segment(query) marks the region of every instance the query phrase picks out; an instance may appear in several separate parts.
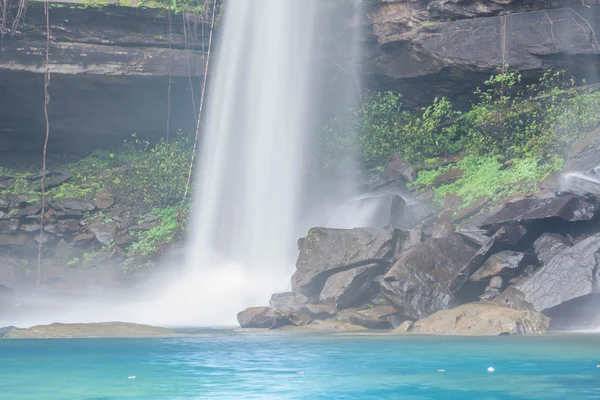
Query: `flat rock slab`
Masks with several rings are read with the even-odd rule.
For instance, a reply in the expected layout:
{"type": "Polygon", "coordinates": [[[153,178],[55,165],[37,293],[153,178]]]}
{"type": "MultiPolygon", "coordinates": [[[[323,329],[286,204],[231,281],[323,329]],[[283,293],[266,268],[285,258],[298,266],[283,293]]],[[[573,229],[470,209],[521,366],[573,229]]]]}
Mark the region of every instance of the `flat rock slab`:
{"type": "Polygon", "coordinates": [[[74,324],[63,324],[57,323],[49,325],[42,325],[36,326],[26,329],[14,329],[9,331],[3,338],[8,339],[30,339],[75,338],[139,338],[166,337],[177,336],[177,333],[173,330],[161,327],[120,322],[108,322],[106,323],[74,324]]]}
{"type": "Polygon", "coordinates": [[[529,198],[511,203],[506,203],[502,209],[480,225],[481,229],[490,229],[496,226],[508,223],[514,222],[518,223],[551,218],[559,218],[568,221],[573,221],[575,217],[574,213],[580,204],[580,200],[577,196],[571,195],[564,195],[548,198],[529,198]]]}
{"type": "MultiPolygon", "coordinates": [[[[462,305],[452,309],[440,311],[424,319],[417,321],[408,328],[408,332],[412,333],[436,335],[459,335],[492,336],[503,334],[529,335],[546,333],[550,325],[550,319],[542,314],[534,311],[522,311],[500,306],[491,302],[480,302],[462,305]]],[[[396,333],[406,333],[405,327],[396,333]]]]}

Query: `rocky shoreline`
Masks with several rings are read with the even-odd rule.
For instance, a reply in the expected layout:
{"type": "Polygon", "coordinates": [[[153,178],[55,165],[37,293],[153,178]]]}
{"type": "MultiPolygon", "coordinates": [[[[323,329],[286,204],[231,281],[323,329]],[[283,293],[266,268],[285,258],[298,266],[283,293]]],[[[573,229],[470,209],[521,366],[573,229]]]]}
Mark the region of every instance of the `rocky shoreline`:
{"type": "MultiPolygon", "coordinates": [[[[521,335],[590,328],[600,324],[599,300],[600,286],[600,188],[594,167],[600,164],[600,157],[597,151],[600,140],[595,136],[568,159],[568,168],[577,174],[565,174],[549,178],[541,191],[507,198],[499,203],[483,197],[462,209],[450,193],[441,208],[422,197],[410,204],[397,194],[373,195],[380,201],[377,213],[386,217],[385,227],[344,229],[314,228],[298,242],[299,252],[290,292],[273,294],[269,307],[251,307],[238,314],[239,325],[244,328],[278,329],[294,327],[322,329],[323,325],[347,330],[360,329],[393,330],[397,333],[480,335],[516,334],[521,335]]],[[[387,177],[383,185],[404,185],[412,175],[405,164],[393,158],[382,176],[387,177]]]]}

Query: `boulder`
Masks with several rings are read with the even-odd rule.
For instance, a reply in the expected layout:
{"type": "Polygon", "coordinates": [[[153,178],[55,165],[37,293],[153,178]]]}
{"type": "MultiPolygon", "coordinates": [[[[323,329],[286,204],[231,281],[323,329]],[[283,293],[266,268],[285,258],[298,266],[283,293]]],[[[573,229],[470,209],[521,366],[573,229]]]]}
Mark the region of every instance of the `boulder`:
{"type": "Polygon", "coordinates": [[[304,307],[305,305],[309,303],[309,299],[305,296],[299,293],[287,292],[282,293],[276,293],[272,295],[269,304],[271,308],[287,311],[298,311],[304,307]]]}
{"type": "Polygon", "coordinates": [[[20,194],[18,195],[9,195],[8,197],[10,204],[11,208],[17,208],[26,207],[30,205],[37,204],[41,202],[41,198],[39,195],[27,194],[20,194]]]}
{"type": "Polygon", "coordinates": [[[434,238],[442,238],[451,235],[455,230],[452,220],[454,216],[454,211],[451,209],[446,209],[441,213],[439,218],[434,224],[427,232],[434,238]]]}
{"type": "Polygon", "coordinates": [[[92,211],[95,209],[95,205],[88,202],[84,200],[79,199],[67,198],[61,198],[59,199],[50,199],[49,203],[51,207],[59,211],[82,211],[80,212],[88,211],[92,211]]]}
{"type": "MultiPolygon", "coordinates": [[[[527,230],[524,226],[516,224],[508,224],[501,227],[476,253],[468,262],[460,272],[452,287],[453,290],[457,292],[473,273],[478,270],[491,255],[500,251],[508,250],[517,245],[527,232],[527,230]]],[[[468,299],[473,297],[470,288],[467,288],[457,295],[461,298],[468,299]]]]}
{"type": "MultiPolygon", "coordinates": [[[[495,287],[490,286],[485,287],[483,294],[479,296],[480,301],[481,300],[491,300],[497,297],[500,293],[500,289],[495,287]]],[[[500,285],[503,283],[499,281],[500,285]]]]}
{"type": "Polygon", "coordinates": [[[498,276],[495,276],[490,279],[489,287],[494,289],[498,289],[498,290],[502,289],[504,281],[502,277],[498,276]]]}
{"type": "Polygon", "coordinates": [[[397,333],[404,333],[409,332],[412,327],[414,323],[413,321],[407,320],[405,321],[397,327],[395,328],[394,332],[397,333]]]}
{"type": "MultiPolygon", "coordinates": [[[[481,224],[481,229],[492,229],[496,226],[508,223],[525,223],[533,221],[538,221],[552,218],[556,218],[568,221],[575,221],[578,217],[575,213],[579,206],[582,200],[576,196],[572,195],[561,195],[542,198],[527,198],[519,201],[506,203],[502,209],[481,224]]],[[[582,215],[583,220],[588,220],[587,216],[582,215]]]]}
{"type": "Polygon", "coordinates": [[[482,246],[486,244],[490,240],[490,236],[486,236],[487,231],[478,227],[482,223],[492,215],[491,213],[481,213],[464,220],[460,221],[456,227],[456,232],[471,243],[477,246],[482,246]]]}
{"type": "Polygon", "coordinates": [[[116,228],[115,224],[111,223],[97,223],[90,226],[90,230],[98,241],[104,245],[110,245],[114,241],[116,234],[116,228]]]}
{"type": "Polygon", "coordinates": [[[251,307],[237,314],[237,318],[241,328],[255,328],[272,329],[287,325],[301,326],[310,323],[310,319],[308,316],[286,311],[277,310],[269,307],[251,307]]]}
{"type": "Polygon", "coordinates": [[[454,218],[455,223],[471,217],[479,213],[485,206],[490,200],[488,196],[482,195],[466,207],[459,211],[454,218]]]}
{"type": "Polygon", "coordinates": [[[298,311],[302,314],[308,315],[311,319],[316,320],[324,320],[332,318],[336,315],[338,311],[336,307],[332,305],[322,304],[307,304],[298,311]]]}
{"type": "Polygon", "coordinates": [[[32,232],[36,232],[40,231],[42,227],[41,224],[21,224],[19,228],[22,231],[30,233],[32,232]]]}
{"type": "Polygon", "coordinates": [[[57,262],[59,266],[65,266],[72,259],[73,253],[73,249],[63,238],[56,244],[55,251],[55,255],[57,262]]]}
{"type": "Polygon", "coordinates": [[[375,228],[391,227],[395,229],[401,229],[404,216],[404,212],[406,204],[405,200],[400,196],[396,194],[385,194],[377,196],[365,198],[358,201],[358,212],[364,215],[367,222],[363,226],[375,228]]]}
{"type": "Polygon", "coordinates": [[[338,313],[335,318],[338,321],[349,322],[356,325],[362,326],[369,329],[393,329],[393,324],[389,321],[388,317],[392,316],[398,313],[394,307],[390,306],[379,306],[365,309],[351,309],[338,313]]]}
{"type": "Polygon", "coordinates": [[[7,196],[5,195],[0,194],[0,209],[8,209],[10,206],[10,202],[7,196]]]}
{"type": "Polygon", "coordinates": [[[347,308],[351,306],[364,295],[368,292],[371,286],[371,282],[377,273],[378,267],[377,263],[359,267],[337,273],[328,278],[321,292],[319,299],[321,302],[334,304],[337,308],[342,309],[347,308]]]}
{"type": "Polygon", "coordinates": [[[549,329],[550,319],[542,314],[532,311],[523,311],[501,306],[491,302],[479,302],[477,303],[465,304],[449,310],[442,310],[424,319],[415,322],[409,330],[412,333],[438,335],[461,335],[494,336],[504,334],[523,335],[544,334],[549,329]]]}
{"type": "Polygon", "coordinates": [[[491,255],[481,268],[478,269],[474,274],[470,276],[469,280],[474,282],[479,281],[487,281],[491,278],[497,275],[507,278],[509,280],[520,275],[526,266],[537,264],[538,260],[534,255],[530,254],[512,251],[507,250],[491,255]]]}
{"type": "Polygon", "coordinates": [[[455,235],[440,239],[433,239],[412,247],[400,255],[397,261],[387,273],[384,278],[381,289],[383,294],[393,303],[403,316],[412,320],[423,318],[437,311],[455,305],[455,301],[453,288],[454,282],[462,268],[472,257],[475,252],[473,248],[465,244],[461,236],[455,235]]]}
{"type": "Polygon", "coordinates": [[[571,172],[576,172],[586,174],[595,174],[597,169],[600,164],[600,128],[597,128],[586,135],[572,145],[567,154],[567,161],[565,166],[565,170],[571,172]]]}
{"type": "Polygon", "coordinates": [[[115,201],[115,196],[110,193],[104,190],[101,190],[103,191],[99,192],[94,200],[95,205],[98,209],[103,210],[109,208],[113,205],[115,201]]]}
{"type": "Polygon", "coordinates": [[[381,175],[381,179],[386,182],[394,181],[396,180],[403,179],[407,182],[414,182],[417,177],[417,173],[416,169],[409,165],[399,153],[393,153],[390,157],[386,166],[382,174],[381,175]]]}
{"type": "Polygon", "coordinates": [[[502,296],[500,300],[507,304],[518,305],[524,301],[532,305],[536,311],[541,312],[573,299],[598,292],[598,283],[597,270],[600,259],[600,234],[597,234],[561,251],[536,272],[514,285],[510,293],[502,296]]]}
{"type": "Polygon", "coordinates": [[[375,263],[384,268],[389,265],[400,240],[399,231],[386,228],[378,229],[368,228],[342,229],[312,228],[307,237],[299,240],[300,253],[296,265],[296,271],[292,278],[292,291],[301,293],[310,298],[318,297],[328,277],[336,273],[356,267],[375,263]]]}
{"type": "Polygon", "coordinates": [[[534,248],[535,254],[542,264],[546,264],[559,253],[572,245],[571,241],[562,235],[554,233],[544,233],[535,241],[533,246],[534,248]]]}

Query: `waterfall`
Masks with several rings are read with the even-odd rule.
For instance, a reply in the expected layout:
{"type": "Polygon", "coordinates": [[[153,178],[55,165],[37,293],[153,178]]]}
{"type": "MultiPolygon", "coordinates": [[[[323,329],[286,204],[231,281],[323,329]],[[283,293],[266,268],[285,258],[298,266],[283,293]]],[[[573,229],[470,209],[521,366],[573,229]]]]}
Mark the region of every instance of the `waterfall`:
{"type": "Polygon", "coordinates": [[[229,0],[226,7],[216,65],[212,66],[213,75],[210,83],[206,117],[199,149],[193,208],[190,224],[191,233],[183,270],[174,271],[174,284],[168,284],[159,295],[151,316],[143,316],[141,320],[164,324],[215,325],[234,324],[236,313],[249,306],[267,304],[271,293],[288,289],[296,253],[297,227],[308,133],[309,109],[313,102],[315,80],[314,43],[317,0],[229,0]]]}

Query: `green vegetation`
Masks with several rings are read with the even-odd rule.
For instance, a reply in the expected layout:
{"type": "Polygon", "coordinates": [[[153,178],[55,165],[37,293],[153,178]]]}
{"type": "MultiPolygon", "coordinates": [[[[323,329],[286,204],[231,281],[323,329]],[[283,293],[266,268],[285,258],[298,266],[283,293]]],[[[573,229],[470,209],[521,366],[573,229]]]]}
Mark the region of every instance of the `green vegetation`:
{"type": "Polygon", "coordinates": [[[422,170],[417,183],[423,187],[432,186],[434,179],[451,167],[459,167],[465,175],[455,183],[435,188],[436,196],[440,201],[447,192],[461,195],[467,204],[483,194],[494,198],[525,190],[527,183],[541,180],[562,168],[564,151],[569,145],[600,124],[600,91],[593,91],[583,86],[577,87],[574,79],[566,79],[564,71],[546,73],[537,83],[524,85],[518,71],[491,76],[482,88],[476,90],[470,108],[458,111],[447,98],[435,98],[432,104],[417,111],[409,109],[403,102],[401,95],[390,92],[376,93],[358,110],[345,119],[331,121],[323,130],[321,142],[322,158],[333,162],[322,164],[327,168],[343,168],[350,161],[346,155],[357,149],[362,163],[367,169],[381,171],[392,153],[400,153],[408,162],[422,170]],[[440,160],[457,153],[465,155],[461,162],[440,167],[440,160]],[[336,157],[327,158],[332,152],[336,157]]]}
{"type": "Polygon", "coordinates": [[[139,240],[132,244],[129,249],[129,254],[146,256],[158,252],[163,246],[171,243],[180,238],[181,232],[185,231],[185,227],[179,229],[181,224],[187,222],[187,215],[189,211],[189,203],[183,208],[183,215],[178,214],[179,210],[179,206],[171,206],[161,209],[157,209],[152,212],[158,219],[159,223],[148,231],[142,232],[136,232],[139,238],[139,240]]]}

